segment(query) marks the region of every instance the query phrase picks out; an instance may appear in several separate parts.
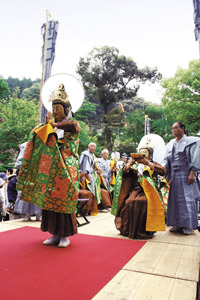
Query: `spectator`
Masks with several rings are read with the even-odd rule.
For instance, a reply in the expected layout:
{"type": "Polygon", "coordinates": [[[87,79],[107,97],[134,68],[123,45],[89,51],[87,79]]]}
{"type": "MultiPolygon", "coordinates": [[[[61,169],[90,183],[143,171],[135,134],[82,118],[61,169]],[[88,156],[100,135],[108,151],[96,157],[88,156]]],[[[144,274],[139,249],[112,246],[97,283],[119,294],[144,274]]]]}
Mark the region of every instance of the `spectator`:
{"type": "Polygon", "coordinates": [[[5,201],[5,196],[3,188],[4,188],[5,181],[1,178],[0,179],[0,219],[1,221],[3,216],[4,217],[6,216],[5,201]]]}
{"type": "Polygon", "coordinates": [[[8,168],[6,173],[8,177],[8,181],[9,181],[17,175],[15,174],[13,168],[8,168]]]}

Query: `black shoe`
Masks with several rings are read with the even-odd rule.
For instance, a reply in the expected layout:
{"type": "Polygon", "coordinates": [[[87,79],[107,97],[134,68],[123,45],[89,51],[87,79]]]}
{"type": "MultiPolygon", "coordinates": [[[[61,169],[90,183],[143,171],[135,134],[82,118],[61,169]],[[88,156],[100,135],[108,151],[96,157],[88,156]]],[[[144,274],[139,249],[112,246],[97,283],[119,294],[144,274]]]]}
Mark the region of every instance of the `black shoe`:
{"type": "Polygon", "coordinates": [[[183,229],[179,227],[175,226],[173,227],[169,230],[169,231],[173,233],[182,233],[183,231],[183,229]]]}

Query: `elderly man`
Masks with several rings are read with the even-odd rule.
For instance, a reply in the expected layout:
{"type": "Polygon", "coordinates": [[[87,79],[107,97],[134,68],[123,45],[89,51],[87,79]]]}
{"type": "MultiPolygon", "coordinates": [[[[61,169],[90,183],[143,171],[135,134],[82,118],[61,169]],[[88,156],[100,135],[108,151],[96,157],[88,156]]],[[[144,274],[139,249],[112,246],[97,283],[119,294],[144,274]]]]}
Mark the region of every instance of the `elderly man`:
{"type": "Polygon", "coordinates": [[[200,198],[200,194],[196,180],[196,171],[200,170],[200,139],[196,137],[187,137],[185,134],[185,125],[181,122],[177,122],[173,124],[172,131],[175,138],[167,144],[166,149],[165,165],[167,173],[166,180],[171,181],[168,201],[167,222],[167,226],[173,226],[170,230],[170,232],[177,233],[182,233],[186,235],[192,234],[194,229],[196,229],[198,224],[198,219],[196,205],[196,201],[200,198]]]}
{"type": "Polygon", "coordinates": [[[93,207],[88,208],[88,212],[89,214],[92,209],[91,214],[96,216],[97,212],[97,204],[100,204],[101,200],[100,179],[98,175],[99,172],[97,159],[94,153],[96,149],[96,144],[92,142],[88,144],[88,150],[83,151],[81,154],[79,162],[79,168],[81,173],[81,177],[84,176],[82,179],[82,183],[85,182],[87,183],[81,185],[83,185],[83,186],[92,192],[94,197],[95,197],[96,201],[92,201],[93,205],[93,207]]]}
{"type": "Polygon", "coordinates": [[[111,172],[111,170],[110,165],[108,161],[109,151],[107,149],[103,149],[105,150],[102,150],[101,155],[102,157],[98,159],[99,168],[102,170],[102,174],[100,175],[104,178],[104,182],[109,192],[110,188],[111,172]]]}
{"type": "Polygon", "coordinates": [[[80,166],[80,171],[85,174],[85,178],[90,182],[91,189],[94,195],[95,195],[95,184],[93,176],[93,173],[95,169],[95,158],[94,153],[96,149],[96,144],[92,142],[88,144],[88,150],[83,151],[80,157],[80,162],[79,160],[80,166]]]}

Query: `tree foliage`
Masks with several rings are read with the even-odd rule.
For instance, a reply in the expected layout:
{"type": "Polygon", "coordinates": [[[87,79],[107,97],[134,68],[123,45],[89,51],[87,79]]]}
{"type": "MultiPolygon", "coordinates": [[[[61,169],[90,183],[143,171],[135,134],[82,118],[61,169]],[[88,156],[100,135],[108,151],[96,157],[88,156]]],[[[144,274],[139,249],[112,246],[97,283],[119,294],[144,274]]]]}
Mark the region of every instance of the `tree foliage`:
{"type": "Polygon", "coordinates": [[[1,78],[0,79],[0,98],[5,98],[9,92],[8,84],[1,78]]]}
{"type": "Polygon", "coordinates": [[[188,69],[178,68],[177,72],[173,78],[164,79],[161,83],[162,87],[166,88],[162,101],[164,107],[167,111],[167,117],[171,119],[172,123],[176,121],[180,121],[184,122],[191,135],[198,133],[200,126],[200,60],[190,61],[188,69]]]}
{"type": "Polygon", "coordinates": [[[124,112],[118,107],[114,107],[109,113],[104,115],[103,120],[102,127],[104,128],[104,132],[106,137],[105,145],[106,144],[109,151],[111,151],[118,132],[118,129],[124,126],[125,123],[124,118],[124,112]]]}
{"type": "Polygon", "coordinates": [[[98,156],[100,156],[101,150],[102,150],[97,138],[97,135],[94,135],[92,130],[90,130],[89,126],[84,122],[83,121],[79,121],[81,127],[80,138],[79,136],[80,141],[79,146],[79,154],[80,156],[81,152],[88,149],[88,145],[91,141],[92,142],[96,143],[96,149],[95,154],[98,156]]]}
{"type": "Polygon", "coordinates": [[[118,148],[117,146],[118,151],[123,152],[127,152],[125,153],[130,154],[132,152],[136,152],[137,146],[141,139],[144,135],[144,128],[145,114],[144,110],[138,109],[137,109],[126,117],[126,123],[124,127],[122,127],[119,133],[119,137],[120,141],[118,148]]]}
{"type": "MultiPolygon", "coordinates": [[[[148,67],[141,69],[138,68],[132,58],[119,55],[119,51],[117,48],[105,46],[99,49],[95,47],[86,58],[80,58],[77,73],[81,76],[86,92],[90,93],[97,103],[102,107],[104,115],[103,120],[104,132],[106,136],[106,140],[108,149],[111,150],[112,146],[112,140],[111,127],[109,130],[110,122],[108,126],[108,120],[112,120],[108,112],[113,108],[112,105],[125,99],[131,99],[136,96],[140,83],[144,83],[148,80],[154,83],[156,81],[161,79],[161,74],[157,72],[156,68],[152,69],[148,67]]],[[[120,127],[121,127],[120,121],[118,122],[120,127]]]]}
{"type": "MultiPolygon", "coordinates": [[[[94,49],[87,58],[81,58],[79,63],[78,72],[82,79],[86,92],[86,98],[82,106],[76,113],[76,119],[80,122],[81,128],[79,154],[86,149],[91,141],[97,144],[96,156],[100,156],[102,148],[107,148],[112,152],[114,148],[121,153],[125,152],[128,154],[137,151],[137,146],[144,134],[144,130],[145,114],[150,118],[151,132],[160,135],[167,142],[172,138],[171,127],[175,121],[183,121],[191,136],[199,133],[200,123],[200,61],[191,61],[187,69],[179,68],[173,78],[163,79],[161,85],[166,89],[160,106],[153,103],[147,102],[142,98],[137,97],[137,93],[140,83],[149,80],[153,82],[160,79],[160,75],[156,69],[151,69],[147,67],[143,70],[139,70],[136,64],[131,58],[127,58],[119,55],[118,49],[108,47],[104,47],[100,49],[94,49]],[[124,112],[118,108],[120,102],[123,104],[124,112]]],[[[27,140],[29,133],[37,123],[38,105],[35,100],[39,98],[40,80],[33,81],[29,79],[20,80],[16,78],[9,77],[8,80],[0,79],[0,100],[1,104],[0,119],[4,119],[0,124],[0,141],[1,145],[0,154],[0,163],[7,164],[15,160],[19,145],[27,140]],[[13,95],[9,96],[5,96],[9,88],[11,92],[15,91],[13,95]],[[1,86],[5,93],[1,95],[1,86]]]]}
{"type": "Polygon", "coordinates": [[[15,93],[17,87],[17,97],[21,99],[22,98],[22,94],[23,92],[26,88],[30,88],[34,83],[36,83],[40,82],[40,79],[37,79],[33,81],[29,78],[24,78],[21,80],[17,78],[14,78],[10,76],[6,79],[4,79],[8,86],[10,91],[9,96],[10,96],[14,93],[15,93]]]}
{"type": "Polygon", "coordinates": [[[40,91],[41,83],[39,82],[35,82],[30,86],[32,87],[26,88],[24,89],[21,94],[21,98],[24,99],[29,100],[27,101],[32,100],[36,100],[36,102],[39,102],[40,96],[40,91]]]}
{"type": "Polygon", "coordinates": [[[92,120],[93,122],[91,123],[94,123],[94,121],[96,118],[96,114],[97,104],[95,103],[91,103],[88,98],[86,98],[83,103],[81,107],[76,113],[76,119],[82,121],[88,120],[92,120]]]}
{"type": "Polygon", "coordinates": [[[1,146],[0,153],[0,163],[5,164],[9,163],[14,161],[19,149],[19,145],[27,140],[30,133],[33,128],[37,125],[38,107],[33,101],[28,101],[20,99],[14,94],[13,97],[9,98],[9,102],[1,106],[0,118],[1,118],[5,121],[0,124],[0,142],[1,146]]]}
{"type": "Polygon", "coordinates": [[[147,114],[150,119],[151,131],[152,133],[160,135],[167,143],[172,137],[171,126],[173,122],[170,117],[168,113],[168,109],[164,109],[163,106],[151,103],[151,104],[148,105],[145,110],[145,114],[147,114]]]}
{"type": "Polygon", "coordinates": [[[119,55],[119,51],[117,48],[105,46],[99,49],[95,47],[89,54],[86,58],[80,58],[79,64],[77,72],[81,76],[84,87],[92,93],[94,97],[103,108],[105,114],[107,113],[109,108],[110,104],[115,103],[119,100],[132,97],[136,95],[139,88],[139,84],[140,82],[144,83],[148,80],[154,82],[161,79],[161,74],[157,72],[156,68],[152,69],[148,67],[139,70],[136,64],[132,58],[119,55]]]}

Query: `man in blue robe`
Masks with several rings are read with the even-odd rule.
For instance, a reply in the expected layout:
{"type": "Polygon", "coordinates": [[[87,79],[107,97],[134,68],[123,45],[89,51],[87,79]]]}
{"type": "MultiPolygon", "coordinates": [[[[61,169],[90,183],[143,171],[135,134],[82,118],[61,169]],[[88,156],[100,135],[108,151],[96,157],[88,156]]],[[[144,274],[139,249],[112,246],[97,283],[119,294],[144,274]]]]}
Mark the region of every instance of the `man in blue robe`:
{"type": "Polygon", "coordinates": [[[166,149],[165,165],[167,174],[166,175],[167,181],[170,181],[170,188],[168,201],[167,218],[167,226],[173,226],[170,230],[170,232],[178,233],[182,233],[187,235],[192,234],[194,229],[197,229],[198,223],[198,218],[196,204],[200,198],[200,194],[196,178],[196,172],[200,170],[200,138],[194,137],[187,137],[185,134],[185,125],[181,122],[177,122],[173,124],[172,130],[174,138],[167,144],[166,149]]]}

